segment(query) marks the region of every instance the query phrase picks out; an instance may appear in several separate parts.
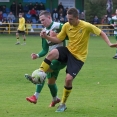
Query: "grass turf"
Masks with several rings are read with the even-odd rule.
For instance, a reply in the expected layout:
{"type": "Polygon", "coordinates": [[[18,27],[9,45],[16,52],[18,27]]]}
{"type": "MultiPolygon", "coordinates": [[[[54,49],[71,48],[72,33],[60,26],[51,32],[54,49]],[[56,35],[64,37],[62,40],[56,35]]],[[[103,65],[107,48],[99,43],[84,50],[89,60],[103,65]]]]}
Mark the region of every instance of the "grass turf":
{"type": "MultiPolygon", "coordinates": [[[[117,88],[116,68],[117,68],[116,64],[117,60],[113,59],[112,58],[115,53],[115,48],[109,48],[100,37],[94,36],[90,38],[89,45],[89,53],[86,61],[82,69],[75,79],[73,83],[73,89],[68,100],[66,104],[68,109],[62,113],[55,113],[56,107],[52,108],[48,107],[52,99],[47,86],[47,82],[46,82],[36,105],[27,102],[25,98],[34,94],[35,90],[35,85],[32,84],[24,78],[24,74],[27,73],[31,74],[34,70],[38,68],[44,58],[37,59],[32,61],[30,55],[32,52],[37,53],[41,50],[41,39],[37,36],[32,36],[34,35],[27,36],[27,43],[25,46],[19,45],[15,45],[16,39],[14,35],[7,35],[3,34],[5,35],[0,35],[0,116],[3,117],[38,117],[36,116],[43,117],[81,117],[117,117],[117,88]]],[[[65,74],[65,68],[60,73],[59,77],[57,81],[58,89],[58,95],[61,99],[64,84],[65,74]]],[[[113,42],[115,42],[114,36],[109,38],[113,42]]],[[[23,41],[21,37],[21,43],[23,41]]]]}

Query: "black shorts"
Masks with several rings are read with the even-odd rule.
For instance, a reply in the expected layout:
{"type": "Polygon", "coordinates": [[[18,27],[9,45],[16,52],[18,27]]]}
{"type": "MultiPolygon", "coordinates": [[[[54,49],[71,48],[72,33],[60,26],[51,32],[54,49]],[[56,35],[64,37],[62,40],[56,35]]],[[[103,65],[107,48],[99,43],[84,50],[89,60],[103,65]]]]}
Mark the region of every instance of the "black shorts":
{"type": "Polygon", "coordinates": [[[17,33],[24,35],[25,35],[25,31],[22,31],[18,30],[17,33]]]}
{"type": "Polygon", "coordinates": [[[71,54],[67,48],[68,47],[58,47],[56,48],[59,52],[59,56],[58,61],[63,62],[61,63],[66,63],[67,65],[66,69],[66,73],[69,73],[74,79],[82,67],[84,63],[84,62],[81,61],[77,59],[71,54]]]}

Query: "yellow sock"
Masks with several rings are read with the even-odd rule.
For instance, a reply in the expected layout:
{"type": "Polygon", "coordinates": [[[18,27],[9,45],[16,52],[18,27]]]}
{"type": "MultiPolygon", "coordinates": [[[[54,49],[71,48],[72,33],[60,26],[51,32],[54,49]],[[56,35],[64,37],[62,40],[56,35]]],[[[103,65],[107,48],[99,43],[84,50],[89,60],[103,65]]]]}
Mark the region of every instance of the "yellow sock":
{"type": "Polygon", "coordinates": [[[50,60],[49,62],[49,60],[45,58],[45,59],[42,63],[39,69],[45,72],[49,69],[51,62],[50,60]]]}
{"type": "Polygon", "coordinates": [[[19,36],[17,39],[17,42],[19,42],[19,36]]]}
{"type": "Polygon", "coordinates": [[[71,92],[72,88],[68,89],[64,88],[63,90],[63,94],[61,102],[63,105],[67,100],[67,99],[69,96],[71,92]]]}

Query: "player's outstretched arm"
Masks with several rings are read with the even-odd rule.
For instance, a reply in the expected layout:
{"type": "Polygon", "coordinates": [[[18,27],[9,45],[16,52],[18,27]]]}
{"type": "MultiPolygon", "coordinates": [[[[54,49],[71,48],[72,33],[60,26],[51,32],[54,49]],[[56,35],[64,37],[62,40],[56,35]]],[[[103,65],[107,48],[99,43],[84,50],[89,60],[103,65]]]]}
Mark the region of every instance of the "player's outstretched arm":
{"type": "Polygon", "coordinates": [[[56,43],[60,43],[62,41],[58,39],[57,36],[52,37],[47,35],[46,32],[42,31],[41,31],[40,35],[41,37],[46,39],[52,42],[56,43]]]}
{"type": "Polygon", "coordinates": [[[114,44],[110,42],[110,41],[107,35],[102,31],[101,31],[100,35],[105,42],[111,47],[117,47],[117,43],[114,43],[114,44]]]}

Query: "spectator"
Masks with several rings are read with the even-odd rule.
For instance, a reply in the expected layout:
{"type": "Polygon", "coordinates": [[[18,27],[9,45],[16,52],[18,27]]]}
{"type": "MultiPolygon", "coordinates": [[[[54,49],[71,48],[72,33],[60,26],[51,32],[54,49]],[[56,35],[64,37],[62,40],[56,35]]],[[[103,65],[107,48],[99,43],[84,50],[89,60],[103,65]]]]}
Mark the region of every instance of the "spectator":
{"type": "Polygon", "coordinates": [[[28,6],[29,10],[32,10],[33,6],[32,2],[31,4],[30,2],[28,6]]]}
{"type": "Polygon", "coordinates": [[[69,21],[67,19],[67,15],[68,7],[66,7],[64,11],[64,14],[65,22],[69,21]]]}
{"type": "Polygon", "coordinates": [[[36,17],[36,11],[33,7],[31,11],[30,9],[30,13],[32,17],[36,17]]]}
{"type": "Polygon", "coordinates": [[[7,17],[7,19],[10,19],[14,21],[15,19],[15,17],[13,13],[11,12],[10,12],[7,17]]]}
{"type": "Polygon", "coordinates": [[[2,7],[2,12],[5,13],[6,13],[6,6],[4,4],[2,7]]]}
{"type": "Polygon", "coordinates": [[[59,20],[62,14],[62,17],[65,17],[63,9],[61,8],[58,13],[59,17],[59,20]]]}
{"type": "Polygon", "coordinates": [[[65,23],[65,20],[63,14],[61,13],[59,17],[60,24],[61,23],[65,23]]]}
{"type": "Polygon", "coordinates": [[[45,7],[43,3],[41,2],[39,5],[39,10],[42,11],[40,10],[45,10],[45,7]]]}
{"type": "Polygon", "coordinates": [[[39,15],[37,11],[35,16],[37,23],[39,19],[39,15]]]}
{"type": "Polygon", "coordinates": [[[16,4],[17,3],[13,2],[10,7],[10,11],[16,16],[16,4]]]}
{"type": "Polygon", "coordinates": [[[99,24],[99,20],[97,16],[95,16],[93,20],[93,24],[99,24]]]}
{"type": "Polygon", "coordinates": [[[2,6],[0,4],[0,11],[2,11],[2,6]]]}
{"type": "Polygon", "coordinates": [[[58,13],[57,8],[55,8],[52,13],[52,18],[54,19],[58,19],[58,13]]]}
{"type": "Polygon", "coordinates": [[[7,20],[8,23],[12,24],[14,20],[10,17],[8,17],[7,20]]]}
{"type": "Polygon", "coordinates": [[[7,29],[8,29],[7,19],[5,17],[4,19],[3,17],[2,22],[0,26],[1,33],[2,33],[7,29]]]}
{"type": "Polygon", "coordinates": [[[3,19],[3,14],[1,10],[0,12],[0,21],[4,20],[3,19]]]}
{"type": "Polygon", "coordinates": [[[18,14],[23,12],[23,7],[21,3],[19,3],[18,6],[18,11],[17,9],[18,13],[18,14]]]}
{"type": "Polygon", "coordinates": [[[63,9],[64,12],[64,8],[61,1],[57,8],[58,12],[59,12],[60,9],[63,9]]]}
{"type": "Polygon", "coordinates": [[[34,9],[39,11],[40,10],[38,2],[37,1],[34,7],[37,9],[34,9]]]}
{"type": "MultiPolygon", "coordinates": [[[[108,25],[108,22],[107,15],[105,15],[102,17],[101,24],[104,25],[108,25]]],[[[102,30],[107,34],[107,33],[108,29],[107,31],[108,27],[106,26],[102,26],[102,30]]]]}
{"type": "Polygon", "coordinates": [[[7,23],[9,23],[8,26],[8,28],[10,24],[10,27],[15,27],[14,23],[13,25],[14,20],[9,17],[7,20],[7,23]]]}
{"type": "Polygon", "coordinates": [[[31,22],[31,17],[30,10],[29,12],[25,14],[25,18],[26,20],[30,20],[31,22]]]}
{"type": "Polygon", "coordinates": [[[81,12],[80,17],[81,20],[85,20],[85,13],[83,12],[81,12]]]}
{"type": "Polygon", "coordinates": [[[23,10],[26,14],[29,10],[29,8],[27,4],[26,4],[23,9],[23,10]]]}

